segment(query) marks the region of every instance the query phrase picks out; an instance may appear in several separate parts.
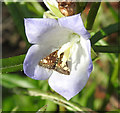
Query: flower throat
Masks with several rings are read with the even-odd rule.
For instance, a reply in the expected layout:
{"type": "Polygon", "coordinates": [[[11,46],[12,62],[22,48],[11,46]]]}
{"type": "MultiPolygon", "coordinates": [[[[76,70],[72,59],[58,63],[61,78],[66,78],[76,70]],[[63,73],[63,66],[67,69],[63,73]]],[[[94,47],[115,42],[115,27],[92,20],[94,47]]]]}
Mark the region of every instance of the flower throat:
{"type": "Polygon", "coordinates": [[[79,40],[80,42],[80,37],[78,35],[74,34],[70,35],[72,36],[72,40],[71,41],[64,44],[60,49],[53,52],[46,57],[41,60],[40,59],[39,65],[45,68],[52,69],[58,72],[66,75],[70,75],[70,67],[69,69],[67,61],[70,61],[70,57],[72,56],[72,52],[73,54],[75,47],[74,49],[74,44],[78,42],[79,40]]]}

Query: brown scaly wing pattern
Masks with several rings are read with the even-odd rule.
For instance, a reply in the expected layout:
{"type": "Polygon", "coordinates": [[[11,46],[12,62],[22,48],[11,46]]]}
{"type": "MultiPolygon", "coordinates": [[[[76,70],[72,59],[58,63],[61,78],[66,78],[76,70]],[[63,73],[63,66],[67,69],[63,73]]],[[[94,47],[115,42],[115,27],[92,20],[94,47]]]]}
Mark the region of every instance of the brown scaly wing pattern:
{"type": "Polygon", "coordinates": [[[70,75],[70,70],[68,66],[67,61],[66,63],[63,67],[62,64],[62,60],[64,53],[61,54],[59,59],[57,54],[58,50],[57,50],[53,52],[46,57],[41,60],[40,59],[39,65],[45,68],[52,69],[58,72],[66,75],[70,75]]]}

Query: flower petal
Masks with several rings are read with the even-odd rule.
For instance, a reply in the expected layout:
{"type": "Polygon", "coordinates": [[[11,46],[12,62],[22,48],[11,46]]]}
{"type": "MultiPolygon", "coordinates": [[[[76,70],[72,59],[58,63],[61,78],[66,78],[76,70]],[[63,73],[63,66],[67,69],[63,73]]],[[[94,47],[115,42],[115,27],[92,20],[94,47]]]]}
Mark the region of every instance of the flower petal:
{"type": "Polygon", "coordinates": [[[37,43],[38,42],[39,42],[41,36],[48,31],[53,28],[57,25],[58,25],[57,20],[53,19],[46,18],[44,19],[30,18],[26,18],[25,20],[24,18],[25,25],[25,29],[26,35],[28,39],[29,42],[33,44],[37,43]]]}
{"type": "Polygon", "coordinates": [[[87,82],[87,81],[92,70],[91,58],[90,51],[91,46],[90,45],[90,41],[85,39],[81,37],[81,41],[79,42],[82,44],[77,45],[76,48],[75,52],[73,54],[71,59],[72,59],[72,64],[71,71],[70,75],[64,75],[54,71],[52,75],[51,75],[49,79],[49,83],[50,87],[64,97],[68,100],[70,99],[81,91],[87,82]],[[77,59],[76,59],[78,63],[76,67],[76,63],[73,62],[75,60],[73,60],[76,55],[77,55],[77,59]]]}
{"type": "Polygon", "coordinates": [[[58,21],[60,26],[71,29],[72,30],[76,33],[77,33],[81,36],[86,39],[90,38],[90,33],[88,32],[87,31],[85,28],[81,17],[80,14],[76,14],[78,15],[75,15],[67,17],[59,18],[58,21]]]}
{"type": "Polygon", "coordinates": [[[74,32],[72,30],[58,26],[54,27],[54,28],[49,30],[48,32],[43,34],[41,37],[39,43],[38,41],[39,45],[44,45],[42,46],[49,45],[49,47],[56,48],[60,48],[61,46],[71,40],[69,39],[71,38],[70,35],[74,32]]]}
{"type": "Polygon", "coordinates": [[[28,51],[23,64],[24,73],[28,76],[33,79],[40,80],[48,79],[48,78],[52,73],[52,71],[44,68],[38,65],[39,61],[46,56],[51,52],[50,49],[46,49],[44,46],[44,48],[38,45],[33,45],[33,47],[32,45],[28,51]]]}

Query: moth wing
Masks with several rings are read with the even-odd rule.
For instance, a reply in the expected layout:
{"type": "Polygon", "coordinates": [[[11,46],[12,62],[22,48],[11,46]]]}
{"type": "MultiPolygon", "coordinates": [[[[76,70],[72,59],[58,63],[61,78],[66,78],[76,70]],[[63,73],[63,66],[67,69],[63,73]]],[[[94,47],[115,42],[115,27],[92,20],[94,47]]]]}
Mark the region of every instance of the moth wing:
{"type": "Polygon", "coordinates": [[[61,54],[59,59],[57,54],[58,50],[57,50],[53,52],[46,57],[41,60],[40,59],[39,65],[45,68],[52,69],[58,72],[63,74],[68,75],[70,74],[70,70],[68,66],[67,61],[66,63],[63,67],[62,64],[62,60],[64,53],[61,54]]]}
{"type": "Polygon", "coordinates": [[[46,68],[50,69],[54,69],[56,64],[57,56],[57,51],[59,50],[57,50],[53,52],[46,57],[41,60],[40,59],[39,65],[46,68]]]}

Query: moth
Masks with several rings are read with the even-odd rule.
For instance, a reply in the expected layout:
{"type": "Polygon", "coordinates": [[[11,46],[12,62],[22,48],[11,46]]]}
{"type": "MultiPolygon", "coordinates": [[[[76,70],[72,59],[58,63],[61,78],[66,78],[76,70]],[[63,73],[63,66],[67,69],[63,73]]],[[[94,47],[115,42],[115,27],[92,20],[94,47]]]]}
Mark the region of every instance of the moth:
{"type": "MultiPolygon", "coordinates": [[[[58,3],[58,7],[60,11],[64,16],[71,16],[74,15],[76,11],[76,3],[75,2],[73,2],[73,0],[57,0],[58,3]]],[[[75,1],[75,0],[74,0],[75,1]]]]}
{"type": "Polygon", "coordinates": [[[57,50],[53,52],[41,60],[40,59],[39,65],[45,68],[52,69],[58,72],[66,75],[70,75],[70,70],[68,66],[67,61],[66,63],[63,67],[62,64],[62,60],[64,53],[61,54],[59,59],[57,54],[58,50],[57,50]]]}

